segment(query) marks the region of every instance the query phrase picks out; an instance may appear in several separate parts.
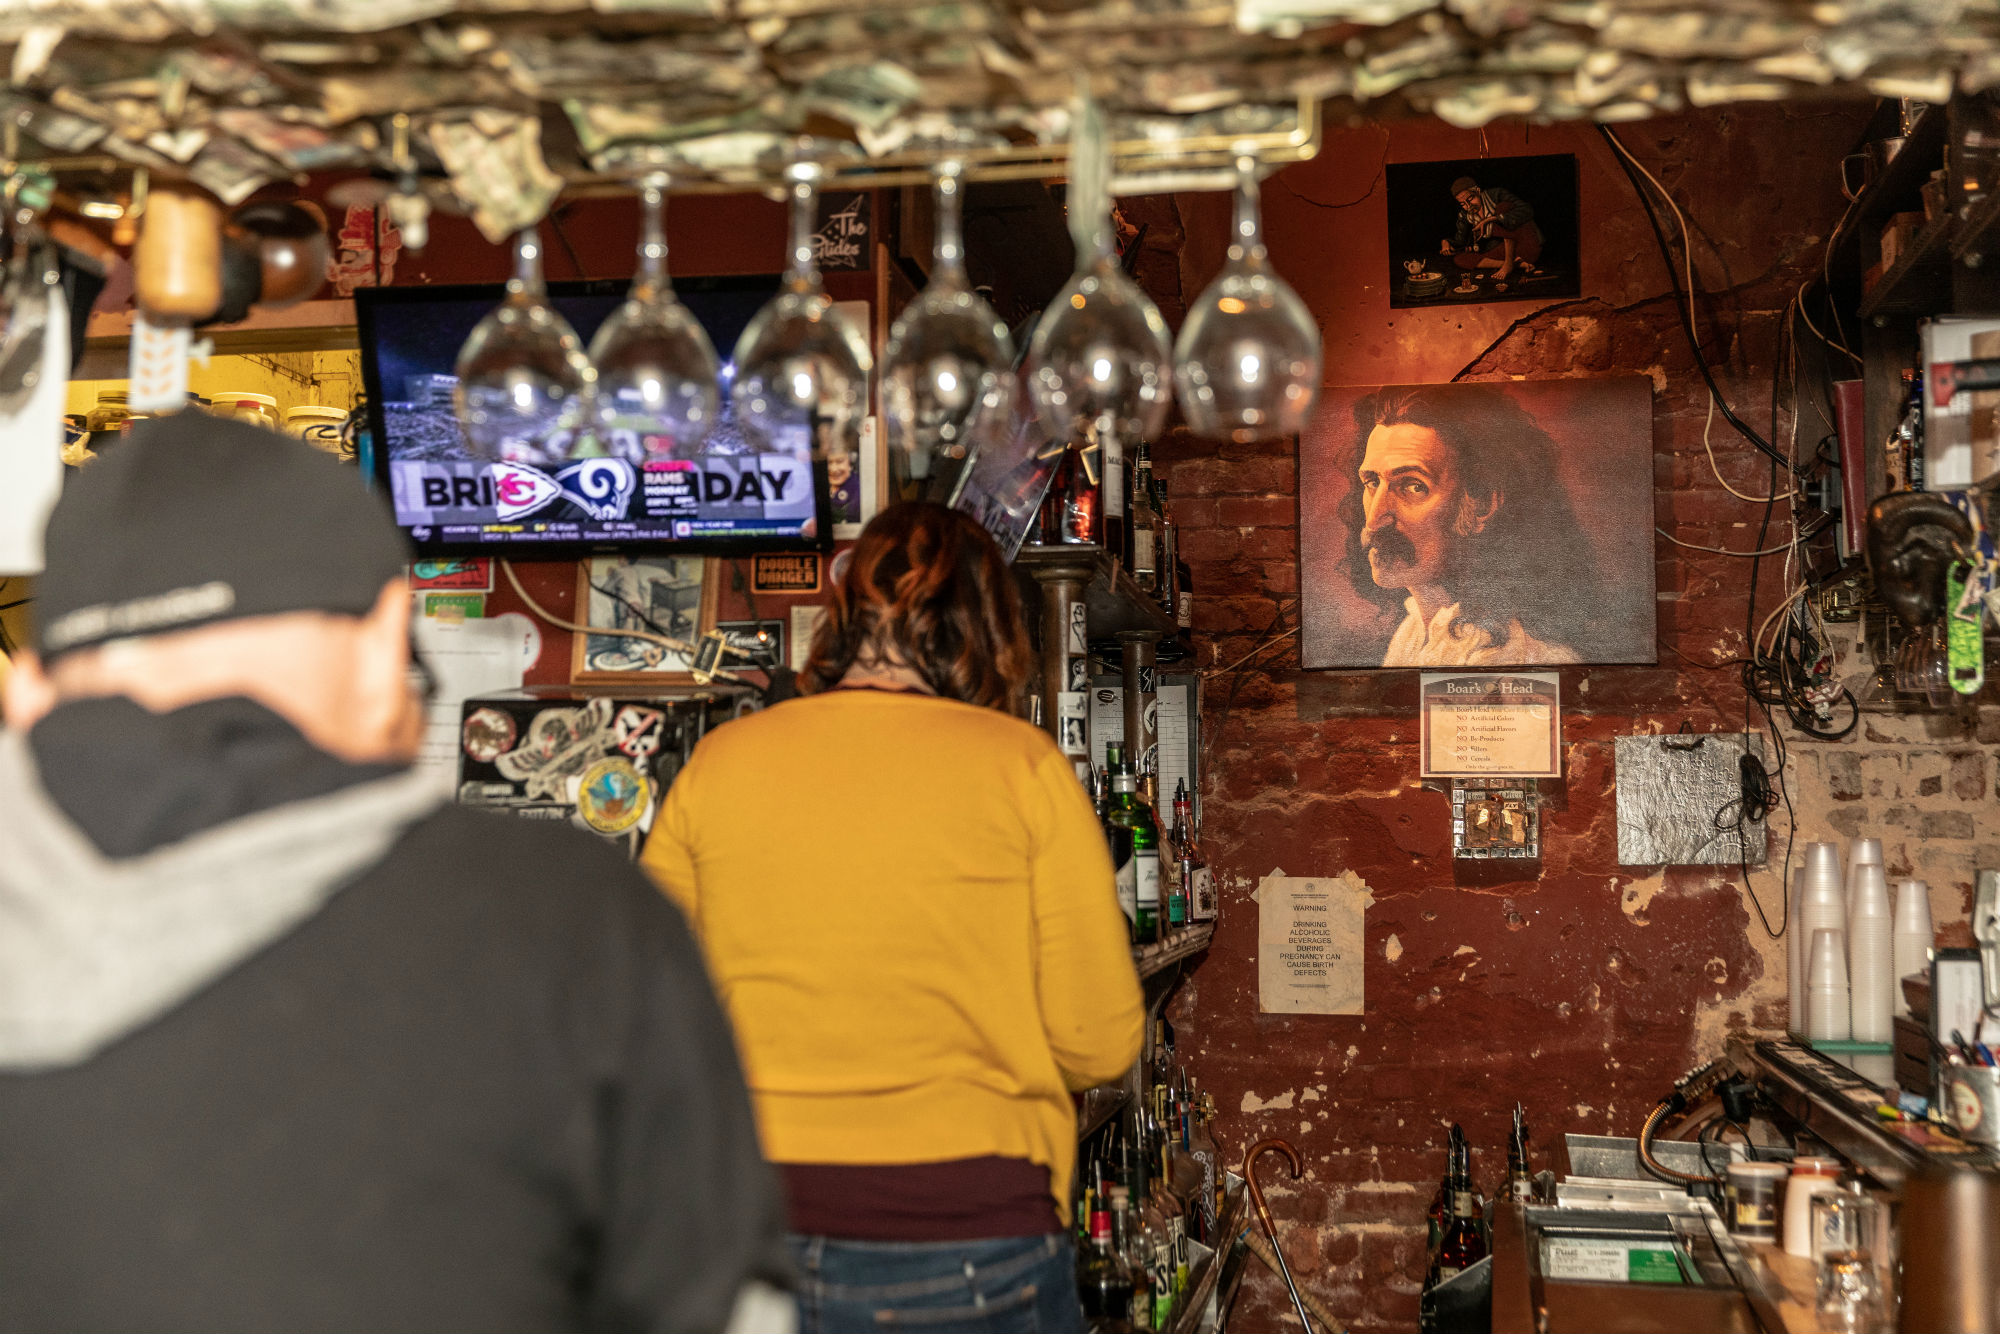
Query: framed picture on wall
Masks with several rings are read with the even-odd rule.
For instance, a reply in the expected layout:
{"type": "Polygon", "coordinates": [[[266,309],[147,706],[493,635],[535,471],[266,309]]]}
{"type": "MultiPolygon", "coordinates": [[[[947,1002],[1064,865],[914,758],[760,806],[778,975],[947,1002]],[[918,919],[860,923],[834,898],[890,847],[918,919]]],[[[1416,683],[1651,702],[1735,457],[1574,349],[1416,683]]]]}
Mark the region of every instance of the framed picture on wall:
{"type": "MultiPolygon", "coordinates": [[[[577,601],[582,625],[646,632],[691,642],[714,627],[718,589],[715,560],[689,556],[621,555],[579,561],[577,601]]],[[[687,658],[656,643],[613,634],[581,634],[573,636],[572,678],[573,683],[690,684],[693,680],[687,658]]]]}
{"type": "Polygon", "coordinates": [[[1551,380],[1327,388],[1300,443],[1301,662],[1305,668],[1516,667],[1657,662],[1651,381],[1645,375],[1551,380]]]}
{"type": "Polygon", "coordinates": [[[1396,308],[1573,298],[1580,295],[1579,198],[1575,155],[1559,154],[1394,164],[1385,167],[1390,306],[1396,308]]]}

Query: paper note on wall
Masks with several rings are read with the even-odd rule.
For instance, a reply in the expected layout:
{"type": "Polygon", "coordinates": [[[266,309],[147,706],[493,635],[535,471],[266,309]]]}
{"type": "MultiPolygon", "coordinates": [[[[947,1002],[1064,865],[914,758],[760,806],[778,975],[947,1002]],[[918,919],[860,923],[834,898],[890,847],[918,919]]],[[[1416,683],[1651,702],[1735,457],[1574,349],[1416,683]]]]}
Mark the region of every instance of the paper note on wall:
{"type": "Polygon", "coordinates": [[[1366,910],[1372,903],[1372,893],[1353,871],[1345,871],[1335,878],[1268,876],[1259,885],[1259,982],[1260,1010],[1267,1013],[1360,1014],[1364,1013],[1364,931],[1366,910]]]}
{"type": "Polygon", "coordinates": [[[426,709],[426,722],[417,763],[457,781],[462,704],[469,697],[520,688],[526,669],[540,653],[540,633],[531,621],[515,612],[498,617],[448,621],[422,616],[413,621],[413,637],[436,686],[426,709]]]}
{"type": "MultiPolygon", "coordinates": [[[[1162,684],[1156,695],[1156,730],[1159,748],[1159,794],[1163,807],[1172,800],[1178,784],[1186,782],[1193,796],[1194,783],[1190,771],[1190,684],[1162,684]]],[[[1090,754],[1093,764],[1102,765],[1108,742],[1124,742],[1123,687],[1099,685],[1090,690],[1090,754]]]]}
{"type": "Polygon", "coordinates": [[[789,665],[794,672],[803,670],[810,655],[811,640],[826,612],[825,604],[795,604],[790,608],[789,645],[789,665]]]}

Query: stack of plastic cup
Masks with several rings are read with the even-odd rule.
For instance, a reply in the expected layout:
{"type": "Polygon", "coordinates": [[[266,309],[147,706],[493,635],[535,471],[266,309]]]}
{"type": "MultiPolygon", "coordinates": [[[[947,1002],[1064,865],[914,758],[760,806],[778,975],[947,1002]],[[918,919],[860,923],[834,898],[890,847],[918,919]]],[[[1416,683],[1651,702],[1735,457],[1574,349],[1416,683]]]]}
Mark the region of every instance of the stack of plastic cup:
{"type": "Polygon", "coordinates": [[[1850,1039],[1851,1025],[1843,933],[1834,927],[1813,931],[1808,956],[1807,1038],[1813,1041],[1845,1041],[1850,1039]]]}
{"type": "Polygon", "coordinates": [[[1792,869],[1789,887],[1790,899],[1786,924],[1788,975],[1788,998],[1789,1006],[1788,1033],[1804,1037],[1806,1025],[1806,950],[1803,937],[1803,893],[1804,869],[1802,865],[1792,869]]]}
{"type": "Polygon", "coordinates": [[[1898,1014],[1909,1014],[1907,998],[1901,993],[1901,978],[1918,973],[1927,974],[1934,935],[1927,882],[1916,879],[1903,879],[1898,882],[1894,919],[1893,958],[1897,989],[1895,1000],[1898,1014]]]}
{"type": "Polygon", "coordinates": [[[1850,1015],[1844,1007],[1848,993],[1845,960],[1847,915],[1839,848],[1831,842],[1816,842],[1807,844],[1800,891],[1800,946],[1808,994],[1806,1000],[1807,1036],[1825,1039],[1831,1035],[1814,1030],[1815,1000],[1812,990],[1819,932],[1832,931],[1841,949],[1839,983],[1843,1004],[1839,1035],[1844,1041],[1851,1029],[1850,1015]]]}
{"type": "Polygon", "coordinates": [[[1860,861],[1853,866],[1848,886],[1848,974],[1851,996],[1851,1028],[1854,1041],[1887,1044],[1891,1039],[1897,989],[1893,955],[1893,915],[1884,870],[1879,862],[1860,861]]]}
{"type": "Polygon", "coordinates": [[[1854,876],[1858,867],[1869,864],[1880,866],[1885,865],[1880,838],[1855,838],[1849,840],[1845,872],[1845,883],[1851,888],[1854,876]]]}

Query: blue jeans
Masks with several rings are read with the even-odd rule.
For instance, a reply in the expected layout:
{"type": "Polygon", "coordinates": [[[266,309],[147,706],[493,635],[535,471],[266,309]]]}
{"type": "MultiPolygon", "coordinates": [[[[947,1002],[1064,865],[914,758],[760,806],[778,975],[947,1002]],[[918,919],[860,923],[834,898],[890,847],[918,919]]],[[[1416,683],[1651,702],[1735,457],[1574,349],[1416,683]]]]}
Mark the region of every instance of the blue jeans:
{"type": "Polygon", "coordinates": [[[951,1242],[865,1242],[792,1234],[788,1240],[802,1276],[799,1289],[800,1334],[865,1334],[869,1331],[896,1331],[900,1334],[1083,1334],[1085,1327],[1076,1289],[1074,1252],[1069,1238],[1064,1234],[951,1242]]]}

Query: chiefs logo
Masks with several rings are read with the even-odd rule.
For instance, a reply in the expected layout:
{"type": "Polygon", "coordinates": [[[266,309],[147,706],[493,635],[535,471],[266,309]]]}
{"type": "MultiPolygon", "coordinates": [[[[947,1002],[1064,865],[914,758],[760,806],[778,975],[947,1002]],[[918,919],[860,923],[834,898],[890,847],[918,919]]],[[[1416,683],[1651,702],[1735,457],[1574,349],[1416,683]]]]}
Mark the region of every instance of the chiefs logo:
{"type": "Polygon", "coordinates": [[[511,463],[492,463],[487,470],[492,483],[495,508],[499,519],[510,520],[530,514],[547,506],[563,494],[562,488],[548,476],[531,468],[511,463]]]}

